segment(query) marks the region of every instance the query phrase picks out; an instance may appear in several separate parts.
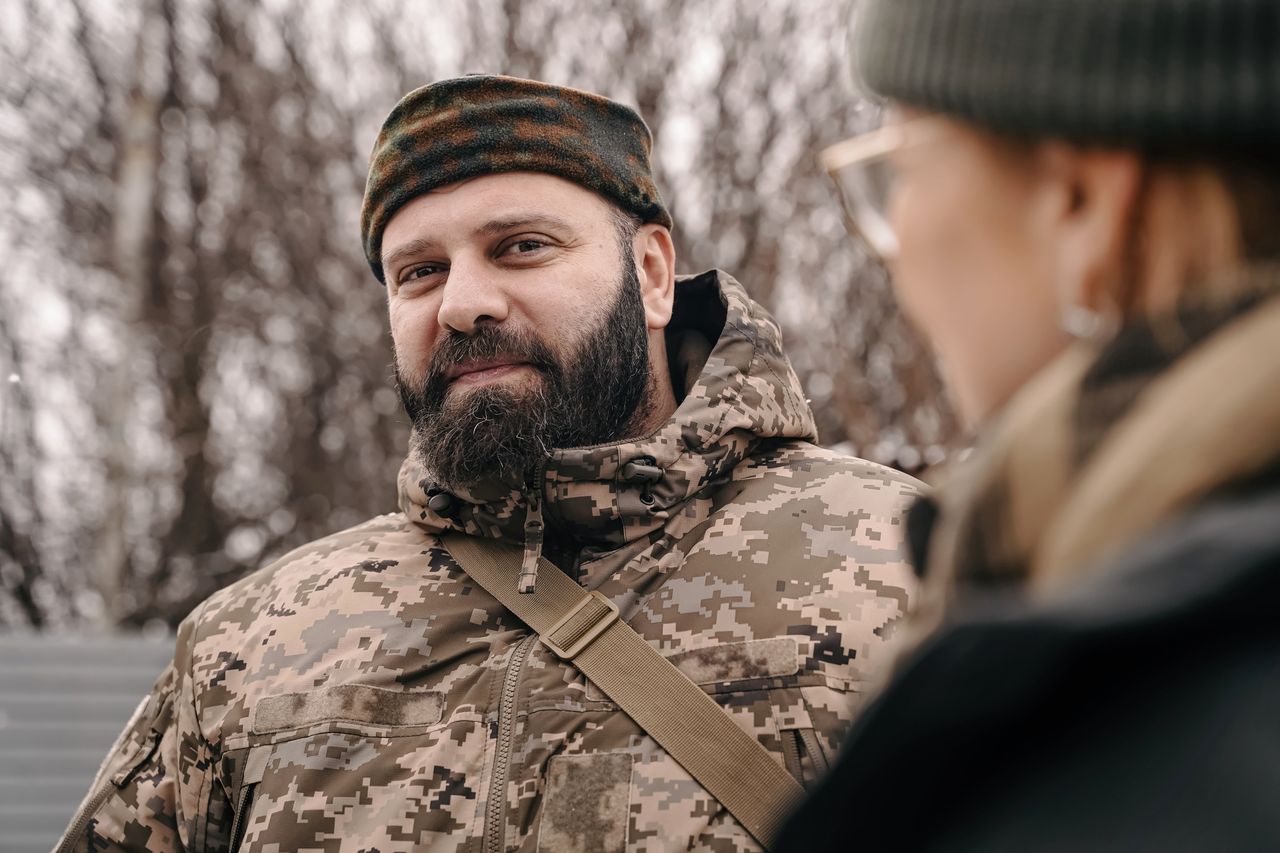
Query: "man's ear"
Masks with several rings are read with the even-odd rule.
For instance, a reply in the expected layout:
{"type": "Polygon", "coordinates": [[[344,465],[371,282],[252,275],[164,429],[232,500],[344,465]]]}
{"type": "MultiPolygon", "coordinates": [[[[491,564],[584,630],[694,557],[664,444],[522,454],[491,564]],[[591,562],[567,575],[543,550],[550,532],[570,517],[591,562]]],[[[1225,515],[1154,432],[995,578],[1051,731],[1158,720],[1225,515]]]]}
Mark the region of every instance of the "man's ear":
{"type": "Polygon", "coordinates": [[[668,324],[672,316],[675,284],[675,256],[674,247],[669,230],[662,225],[652,223],[642,225],[637,229],[633,242],[633,249],[642,299],[644,305],[647,328],[651,331],[663,330],[668,324]]]}

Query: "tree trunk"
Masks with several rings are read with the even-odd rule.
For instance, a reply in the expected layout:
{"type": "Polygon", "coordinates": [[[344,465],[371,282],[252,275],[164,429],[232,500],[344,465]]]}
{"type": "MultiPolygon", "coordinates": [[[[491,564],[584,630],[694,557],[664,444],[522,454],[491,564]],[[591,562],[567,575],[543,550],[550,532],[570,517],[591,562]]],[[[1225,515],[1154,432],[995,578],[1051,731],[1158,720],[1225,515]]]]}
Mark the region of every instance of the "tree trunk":
{"type": "Polygon", "coordinates": [[[162,96],[148,80],[148,66],[156,60],[158,45],[162,45],[166,25],[158,0],[146,0],[135,48],[134,77],[124,106],[117,159],[114,222],[112,238],[112,265],[121,285],[116,308],[121,330],[119,358],[105,375],[101,398],[106,484],[101,500],[105,509],[96,538],[98,588],[104,603],[104,617],[111,627],[118,625],[123,615],[120,595],[128,580],[130,558],[126,532],[129,499],[133,484],[129,427],[133,411],[134,368],[140,346],[146,346],[132,333],[141,327],[145,298],[156,271],[156,216],[159,157],[159,119],[162,96]]]}

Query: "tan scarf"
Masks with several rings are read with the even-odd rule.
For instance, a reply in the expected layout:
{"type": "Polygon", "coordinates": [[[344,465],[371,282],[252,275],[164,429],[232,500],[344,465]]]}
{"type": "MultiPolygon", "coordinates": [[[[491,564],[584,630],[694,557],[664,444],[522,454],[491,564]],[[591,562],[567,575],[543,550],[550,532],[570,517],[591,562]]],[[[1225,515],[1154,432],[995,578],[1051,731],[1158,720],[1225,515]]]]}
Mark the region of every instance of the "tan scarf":
{"type": "Polygon", "coordinates": [[[1096,568],[1138,538],[1218,492],[1280,464],[1280,267],[1259,265],[1216,291],[1234,294],[1229,304],[1201,305],[1160,321],[1130,324],[1102,347],[1078,343],[1043,371],[1015,397],[973,457],[938,492],[939,519],[930,545],[924,590],[906,641],[909,645],[939,625],[955,596],[966,588],[1008,586],[1041,597],[1096,568]]]}

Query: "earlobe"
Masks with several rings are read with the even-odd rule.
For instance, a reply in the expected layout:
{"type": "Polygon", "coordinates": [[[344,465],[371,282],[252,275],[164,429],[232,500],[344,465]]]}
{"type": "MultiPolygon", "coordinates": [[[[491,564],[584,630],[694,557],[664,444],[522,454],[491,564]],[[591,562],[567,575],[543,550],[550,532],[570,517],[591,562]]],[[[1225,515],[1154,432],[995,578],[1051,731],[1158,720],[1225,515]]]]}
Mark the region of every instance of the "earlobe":
{"type": "Polygon", "coordinates": [[[1141,193],[1142,164],[1131,152],[1079,148],[1054,142],[1042,151],[1051,198],[1055,198],[1049,227],[1055,232],[1049,242],[1054,251],[1055,285],[1066,329],[1079,337],[1082,326],[1078,319],[1089,316],[1093,327],[1100,331],[1119,324],[1130,300],[1126,291],[1133,283],[1122,280],[1129,274],[1127,257],[1135,237],[1134,215],[1141,193]]]}
{"type": "Polygon", "coordinates": [[[647,328],[652,331],[664,329],[670,321],[673,309],[675,285],[675,261],[674,246],[668,229],[658,224],[645,224],[637,230],[633,244],[634,253],[641,295],[645,310],[647,328]]]}

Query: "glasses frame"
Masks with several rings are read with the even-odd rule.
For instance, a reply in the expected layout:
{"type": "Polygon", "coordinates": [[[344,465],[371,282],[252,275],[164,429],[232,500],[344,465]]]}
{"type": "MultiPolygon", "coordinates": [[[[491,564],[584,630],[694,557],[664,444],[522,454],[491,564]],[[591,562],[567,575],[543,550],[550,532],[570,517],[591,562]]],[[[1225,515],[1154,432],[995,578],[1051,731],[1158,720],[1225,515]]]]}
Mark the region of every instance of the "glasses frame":
{"type": "MultiPolygon", "coordinates": [[[[847,138],[822,150],[819,154],[820,164],[834,184],[844,215],[846,227],[850,234],[861,243],[870,256],[884,263],[896,258],[896,235],[893,249],[889,250],[878,242],[859,221],[859,215],[852,208],[849,190],[840,175],[851,169],[862,168],[883,160],[896,153],[934,140],[946,130],[946,126],[938,117],[924,116],[887,124],[873,130],[847,138]]],[[[881,212],[882,225],[893,233],[886,216],[881,212]]]]}

